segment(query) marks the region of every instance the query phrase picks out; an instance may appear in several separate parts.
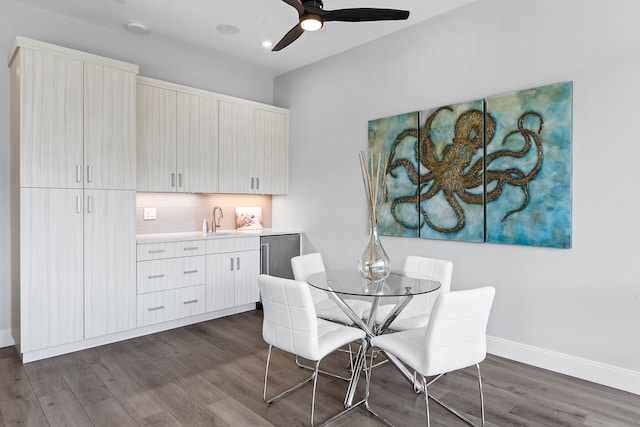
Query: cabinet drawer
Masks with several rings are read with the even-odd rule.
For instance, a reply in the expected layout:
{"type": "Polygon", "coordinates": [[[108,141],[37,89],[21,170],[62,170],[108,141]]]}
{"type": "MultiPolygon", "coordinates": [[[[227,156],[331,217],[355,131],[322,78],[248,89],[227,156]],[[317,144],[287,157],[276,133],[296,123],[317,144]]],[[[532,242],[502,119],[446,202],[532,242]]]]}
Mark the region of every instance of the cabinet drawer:
{"type": "Polygon", "coordinates": [[[211,239],[206,242],[206,246],[207,254],[211,254],[242,251],[253,250],[258,250],[260,247],[260,238],[256,236],[250,237],[239,237],[216,239],[211,239]]]}
{"type": "Polygon", "coordinates": [[[204,284],[206,279],[205,271],[206,265],[206,261],[205,256],[195,256],[193,257],[187,257],[166,259],[150,261],[142,261],[137,263],[137,293],[140,294],[190,286],[204,284]]]}
{"type": "Polygon", "coordinates": [[[139,327],[204,313],[205,303],[205,285],[190,287],[150,293],[137,296],[137,326],[139,327]]]}
{"type": "Polygon", "coordinates": [[[137,244],[137,260],[142,261],[181,257],[189,256],[204,255],[206,247],[204,240],[193,240],[189,241],[171,242],[137,244]]]}

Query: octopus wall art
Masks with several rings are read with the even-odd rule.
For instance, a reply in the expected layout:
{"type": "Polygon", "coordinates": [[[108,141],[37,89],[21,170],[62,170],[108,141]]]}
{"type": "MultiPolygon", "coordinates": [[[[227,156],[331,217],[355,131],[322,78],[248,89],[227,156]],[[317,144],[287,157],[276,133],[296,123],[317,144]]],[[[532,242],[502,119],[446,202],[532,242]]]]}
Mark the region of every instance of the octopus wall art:
{"type": "Polygon", "coordinates": [[[378,224],[380,234],[440,239],[503,243],[568,248],[571,243],[571,175],[572,83],[566,82],[438,108],[369,121],[369,151],[390,151],[390,161],[387,170],[387,193],[378,224]]]}

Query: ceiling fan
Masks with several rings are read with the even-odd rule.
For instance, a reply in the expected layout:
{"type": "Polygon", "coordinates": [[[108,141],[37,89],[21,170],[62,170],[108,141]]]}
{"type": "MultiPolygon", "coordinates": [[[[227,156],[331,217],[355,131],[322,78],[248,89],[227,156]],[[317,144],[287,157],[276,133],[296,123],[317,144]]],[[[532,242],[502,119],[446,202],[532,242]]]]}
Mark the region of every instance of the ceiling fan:
{"type": "Polygon", "coordinates": [[[406,20],[409,16],[409,11],[393,9],[367,8],[356,8],[333,10],[324,10],[322,0],[282,0],[296,9],[299,15],[299,23],[290,30],[274,47],[271,51],[280,51],[300,37],[306,31],[315,31],[322,27],[324,22],[334,21],[353,22],[378,21],[385,20],[406,20]]]}

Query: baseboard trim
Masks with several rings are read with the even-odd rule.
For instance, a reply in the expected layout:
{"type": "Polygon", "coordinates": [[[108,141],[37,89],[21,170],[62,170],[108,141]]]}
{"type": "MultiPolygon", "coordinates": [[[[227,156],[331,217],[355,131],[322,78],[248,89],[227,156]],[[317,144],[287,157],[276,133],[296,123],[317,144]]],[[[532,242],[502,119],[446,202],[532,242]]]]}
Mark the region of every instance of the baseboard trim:
{"type": "Polygon", "coordinates": [[[569,355],[507,340],[495,337],[487,336],[487,349],[488,353],[556,372],[604,385],[632,393],[640,395],[640,372],[622,368],[569,355]]]}
{"type": "Polygon", "coordinates": [[[12,335],[11,330],[12,329],[2,329],[4,330],[0,330],[0,348],[8,347],[11,346],[15,345],[15,342],[12,335]]]}

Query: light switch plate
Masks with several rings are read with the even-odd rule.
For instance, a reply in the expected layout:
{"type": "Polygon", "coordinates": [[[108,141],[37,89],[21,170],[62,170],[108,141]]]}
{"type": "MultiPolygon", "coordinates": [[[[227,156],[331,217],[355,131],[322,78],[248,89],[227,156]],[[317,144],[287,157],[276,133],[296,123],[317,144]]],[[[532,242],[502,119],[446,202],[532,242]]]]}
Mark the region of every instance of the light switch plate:
{"type": "Polygon", "coordinates": [[[156,208],[144,208],[144,212],[143,217],[144,220],[156,220],[157,218],[157,212],[156,208]]]}

